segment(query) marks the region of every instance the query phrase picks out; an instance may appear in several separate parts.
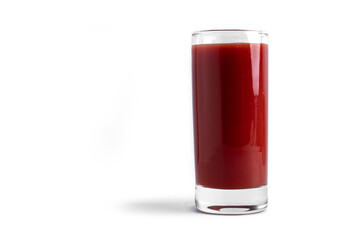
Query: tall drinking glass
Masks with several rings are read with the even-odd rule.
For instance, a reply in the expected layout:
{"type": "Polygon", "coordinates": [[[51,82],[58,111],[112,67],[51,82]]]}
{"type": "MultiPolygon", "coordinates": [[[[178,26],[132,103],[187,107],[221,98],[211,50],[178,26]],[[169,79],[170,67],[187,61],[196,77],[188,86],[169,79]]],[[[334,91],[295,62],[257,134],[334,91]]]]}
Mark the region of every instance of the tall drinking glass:
{"type": "Polygon", "coordinates": [[[192,36],[192,62],[194,130],[196,181],[196,207],[203,212],[219,214],[245,214],[263,211],[267,206],[267,141],[268,85],[268,35],[261,31],[237,30],[211,30],[194,32],[192,36]]]}

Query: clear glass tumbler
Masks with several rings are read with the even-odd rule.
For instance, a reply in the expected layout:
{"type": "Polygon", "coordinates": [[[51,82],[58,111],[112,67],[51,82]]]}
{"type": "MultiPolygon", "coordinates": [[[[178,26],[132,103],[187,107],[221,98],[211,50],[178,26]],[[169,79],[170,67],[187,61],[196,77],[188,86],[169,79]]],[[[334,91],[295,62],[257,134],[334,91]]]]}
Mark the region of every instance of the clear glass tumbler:
{"type": "Polygon", "coordinates": [[[194,131],[196,182],[196,207],[203,212],[219,214],[245,214],[263,211],[267,206],[267,130],[268,98],[268,34],[262,31],[238,30],[211,30],[194,32],[192,36],[192,63],[194,131]]]}

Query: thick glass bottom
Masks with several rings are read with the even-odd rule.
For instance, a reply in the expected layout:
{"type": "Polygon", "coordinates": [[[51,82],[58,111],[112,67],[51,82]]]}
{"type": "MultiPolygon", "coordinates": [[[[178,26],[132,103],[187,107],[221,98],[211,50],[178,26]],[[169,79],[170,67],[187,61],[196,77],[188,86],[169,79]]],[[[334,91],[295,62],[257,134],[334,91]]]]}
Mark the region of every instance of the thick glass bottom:
{"type": "Polygon", "coordinates": [[[248,214],[260,212],[264,210],[267,206],[267,186],[265,185],[257,188],[241,189],[220,189],[208,188],[197,185],[196,188],[196,193],[195,200],[197,209],[203,212],[215,214],[248,214]]]}

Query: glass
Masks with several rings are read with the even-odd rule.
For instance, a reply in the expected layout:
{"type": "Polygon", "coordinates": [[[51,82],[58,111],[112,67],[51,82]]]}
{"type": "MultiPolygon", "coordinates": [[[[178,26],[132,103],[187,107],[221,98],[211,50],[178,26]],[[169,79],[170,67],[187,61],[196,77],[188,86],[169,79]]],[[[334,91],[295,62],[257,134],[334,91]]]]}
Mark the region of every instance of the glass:
{"type": "Polygon", "coordinates": [[[267,141],[268,85],[268,34],[262,31],[238,30],[211,30],[194,32],[192,36],[192,58],[193,102],[196,183],[196,194],[195,199],[198,210],[209,213],[222,214],[247,214],[263,211],[267,206],[267,141]]]}

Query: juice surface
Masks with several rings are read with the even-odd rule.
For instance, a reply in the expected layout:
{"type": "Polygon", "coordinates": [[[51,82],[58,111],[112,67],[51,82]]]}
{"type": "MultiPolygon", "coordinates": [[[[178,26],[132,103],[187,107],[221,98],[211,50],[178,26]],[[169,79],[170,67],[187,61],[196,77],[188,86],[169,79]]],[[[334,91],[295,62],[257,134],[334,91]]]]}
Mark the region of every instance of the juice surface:
{"type": "Polygon", "coordinates": [[[268,45],[256,43],[233,43],[229,44],[208,44],[192,46],[194,131],[195,141],[195,153],[196,183],[201,186],[222,189],[240,189],[260,187],[267,184],[267,106],[268,78],[267,74],[268,64],[268,45]]]}

